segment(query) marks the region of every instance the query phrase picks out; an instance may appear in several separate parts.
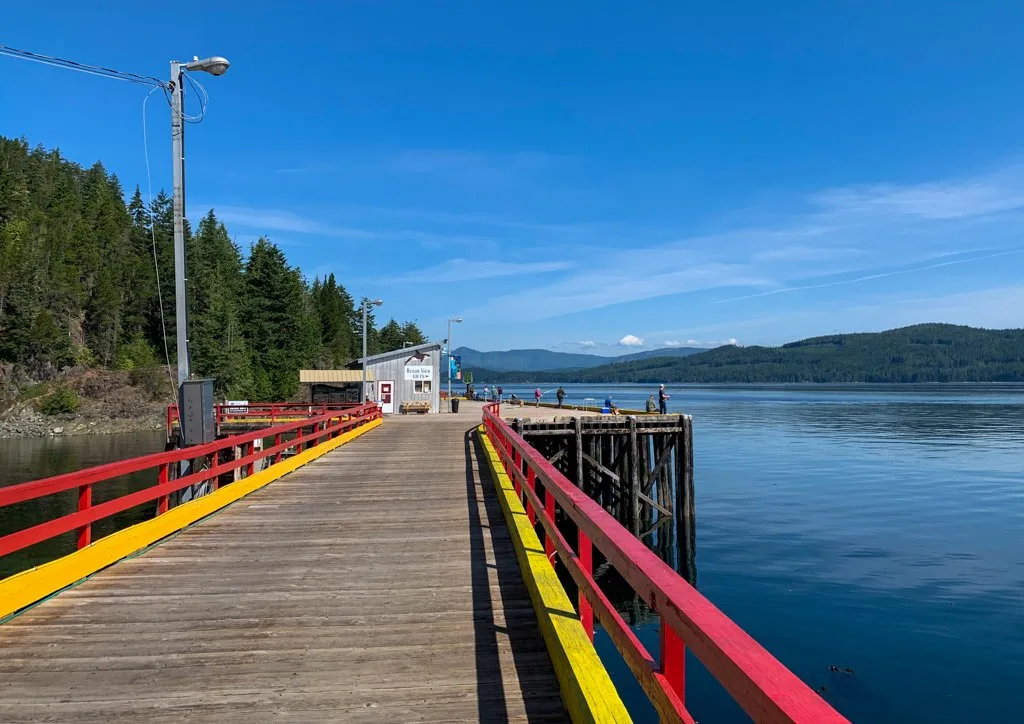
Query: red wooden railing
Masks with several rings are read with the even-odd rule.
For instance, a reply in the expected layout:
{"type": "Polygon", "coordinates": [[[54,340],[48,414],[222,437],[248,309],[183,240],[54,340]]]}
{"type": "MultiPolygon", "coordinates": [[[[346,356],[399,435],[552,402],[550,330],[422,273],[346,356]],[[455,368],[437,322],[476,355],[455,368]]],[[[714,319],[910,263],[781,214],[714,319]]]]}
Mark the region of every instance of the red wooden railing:
{"type": "Polygon", "coordinates": [[[592,639],[594,613],[664,721],[693,722],[684,705],[684,661],[686,645],[753,720],[760,722],[804,722],[817,724],[848,721],[641,542],[602,507],[574,485],[501,418],[499,403],[483,407],[483,421],[489,438],[499,454],[532,523],[539,521],[543,528],[545,553],[552,562],[556,554],[579,588],[579,618],[592,639]],[[596,547],[633,590],[661,617],[659,665],[613,606],[592,575],[592,547],[596,547]],[[555,524],[556,506],[575,523],[579,534],[574,550],[555,524]]]}
{"type": "MultiPolygon", "coordinates": [[[[280,462],[285,451],[294,448],[296,452],[313,447],[381,416],[379,406],[371,404],[346,408],[344,415],[336,411],[316,412],[305,419],[224,438],[206,444],[128,459],[21,484],[0,488],[0,509],[17,504],[72,490],[78,490],[78,511],[0,537],[0,557],[75,530],[79,550],[92,542],[92,523],[147,502],[156,501],[158,516],[168,511],[171,494],[187,487],[209,481],[213,489],[217,488],[219,476],[242,468],[247,476],[253,475],[258,461],[271,457],[271,465],[280,462]],[[96,505],[92,504],[92,487],[121,476],[156,468],[156,483],[149,487],[96,505]],[[171,472],[178,463],[204,461],[206,468],[173,480],[171,472]],[[219,461],[220,451],[242,447],[242,457],[223,463],[219,461]],[[255,440],[274,437],[274,444],[262,450],[255,450],[255,440]],[[283,441],[285,435],[295,436],[283,441]]],[[[205,466],[193,464],[193,470],[205,466]]]]}
{"type": "MultiPolygon", "coordinates": [[[[283,403],[274,402],[270,403],[248,403],[244,405],[214,404],[214,416],[216,429],[219,435],[222,423],[268,422],[272,425],[280,421],[292,421],[296,418],[301,418],[334,411],[345,412],[360,407],[360,403],[283,403]]],[[[166,424],[167,434],[170,435],[173,427],[180,419],[178,405],[169,405],[166,414],[166,424]]]]}

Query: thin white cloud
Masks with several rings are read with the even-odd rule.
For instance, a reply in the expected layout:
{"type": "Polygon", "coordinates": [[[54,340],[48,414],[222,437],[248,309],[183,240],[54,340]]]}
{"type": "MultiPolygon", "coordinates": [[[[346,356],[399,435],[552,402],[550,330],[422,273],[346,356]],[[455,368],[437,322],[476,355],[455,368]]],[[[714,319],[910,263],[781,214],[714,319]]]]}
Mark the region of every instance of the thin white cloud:
{"type": "Polygon", "coordinates": [[[893,270],[860,276],[855,278],[812,284],[789,286],[758,293],[718,300],[715,304],[719,304],[763,297],[786,293],[857,284],[862,282],[895,276],[917,273],[938,268],[962,264],[1006,256],[1024,253],[1024,249],[1012,249],[990,254],[929,264],[908,269],[893,270]]]}
{"type": "Polygon", "coordinates": [[[864,253],[862,250],[842,247],[820,247],[798,246],[788,246],[755,253],[751,259],[755,262],[797,262],[820,261],[857,256],[864,253]]]}
{"type": "Polygon", "coordinates": [[[228,226],[234,225],[260,234],[278,231],[358,239],[369,239],[378,237],[376,232],[330,225],[286,210],[276,209],[229,206],[213,207],[217,217],[228,226]]]}
{"type": "Polygon", "coordinates": [[[500,178],[512,175],[546,170],[558,164],[559,157],[548,153],[533,151],[522,151],[506,153],[488,153],[458,149],[407,149],[394,154],[384,162],[385,170],[403,174],[423,174],[475,179],[500,178]]]}
{"type": "Polygon", "coordinates": [[[1004,211],[1024,208],[1024,192],[1020,187],[1020,177],[1024,169],[1013,167],[997,174],[959,182],[928,183],[912,185],[882,184],[831,189],[818,195],[815,200],[828,209],[838,212],[865,214],[883,213],[914,216],[931,220],[945,220],[984,215],[1004,211]]]}
{"type": "Polygon", "coordinates": [[[592,340],[583,340],[576,343],[581,347],[587,349],[591,349],[597,346],[596,342],[592,340]]]}
{"type": "Polygon", "coordinates": [[[644,346],[644,340],[641,338],[631,334],[627,334],[618,341],[619,346],[632,347],[644,346]]]}
{"type": "Polygon", "coordinates": [[[558,261],[521,263],[492,261],[481,261],[459,258],[448,260],[432,267],[377,280],[381,283],[405,284],[412,283],[431,283],[478,280],[521,275],[533,275],[565,270],[571,266],[570,262],[558,261]]]}
{"type": "Polygon", "coordinates": [[[667,340],[663,342],[663,346],[673,348],[682,346],[682,343],[679,341],[671,340],[667,340]]]}

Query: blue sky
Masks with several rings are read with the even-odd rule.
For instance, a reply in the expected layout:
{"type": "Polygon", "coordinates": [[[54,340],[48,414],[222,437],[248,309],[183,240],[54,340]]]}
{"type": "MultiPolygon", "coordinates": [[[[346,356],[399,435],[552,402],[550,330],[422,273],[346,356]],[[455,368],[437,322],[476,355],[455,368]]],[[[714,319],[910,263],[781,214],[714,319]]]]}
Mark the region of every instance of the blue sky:
{"type": "MultiPolygon", "coordinates": [[[[169,59],[221,54],[233,61],[227,76],[198,76],[212,98],[205,122],[188,127],[188,210],[194,218],[213,206],[243,248],[265,233],[311,276],[333,271],[353,294],[384,297],[383,315],[417,320],[431,338],[443,338],[448,316],[463,315],[454,343],[486,349],[532,346],[610,354],[678,344],[775,343],[835,331],[870,331],[931,320],[995,327],[1024,327],[1024,94],[1022,90],[1024,3],[892,2],[681,3],[219,2],[212,11],[188,4],[174,17],[161,4],[22,2],[4,10],[3,44],[149,75],[166,76],[169,59]]],[[[129,191],[146,183],[142,130],[144,88],[0,57],[0,133],[59,148],[80,164],[103,160],[129,191]]],[[[154,189],[170,187],[168,111],[158,93],[146,106],[154,189]]]]}

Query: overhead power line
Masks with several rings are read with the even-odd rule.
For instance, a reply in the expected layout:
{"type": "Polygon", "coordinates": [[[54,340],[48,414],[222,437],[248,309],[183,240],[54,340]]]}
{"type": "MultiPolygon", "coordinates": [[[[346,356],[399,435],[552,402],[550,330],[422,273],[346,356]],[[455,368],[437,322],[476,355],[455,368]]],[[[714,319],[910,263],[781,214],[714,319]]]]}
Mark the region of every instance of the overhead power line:
{"type": "Polygon", "coordinates": [[[166,87],[168,83],[152,76],[146,76],[78,62],[0,45],[0,54],[53,66],[90,74],[149,86],[166,87]]]}

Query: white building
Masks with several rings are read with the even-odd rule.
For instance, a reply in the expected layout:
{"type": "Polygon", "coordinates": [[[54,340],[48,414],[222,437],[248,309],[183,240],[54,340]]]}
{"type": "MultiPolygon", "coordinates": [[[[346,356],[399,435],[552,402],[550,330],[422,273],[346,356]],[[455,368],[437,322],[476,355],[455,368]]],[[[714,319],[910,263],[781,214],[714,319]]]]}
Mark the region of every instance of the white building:
{"type": "MultiPolygon", "coordinates": [[[[403,403],[428,403],[430,412],[440,412],[440,366],[442,345],[438,343],[430,343],[373,355],[365,358],[368,382],[367,398],[379,402],[385,414],[401,413],[403,403]]],[[[360,371],[364,360],[359,358],[349,366],[360,371]]]]}

